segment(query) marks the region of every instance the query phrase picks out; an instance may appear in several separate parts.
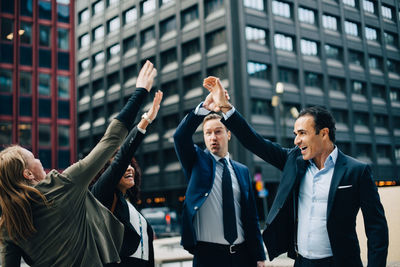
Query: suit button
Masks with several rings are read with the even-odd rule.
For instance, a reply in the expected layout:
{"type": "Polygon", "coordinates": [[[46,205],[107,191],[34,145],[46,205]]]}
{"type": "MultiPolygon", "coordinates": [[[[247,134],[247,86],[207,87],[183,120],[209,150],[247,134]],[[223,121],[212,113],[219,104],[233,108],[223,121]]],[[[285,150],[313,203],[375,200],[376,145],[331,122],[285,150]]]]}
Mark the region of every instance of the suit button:
{"type": "Polygon", "coordinates": [[[194,210],[198,210],[198,206],[196,206],[195,205],[194,210]]]}
{"type": "Polygon", "coordinates": [[[207,193],[205,193],[204,196],[206,197],[210,194],[207,193]]]}

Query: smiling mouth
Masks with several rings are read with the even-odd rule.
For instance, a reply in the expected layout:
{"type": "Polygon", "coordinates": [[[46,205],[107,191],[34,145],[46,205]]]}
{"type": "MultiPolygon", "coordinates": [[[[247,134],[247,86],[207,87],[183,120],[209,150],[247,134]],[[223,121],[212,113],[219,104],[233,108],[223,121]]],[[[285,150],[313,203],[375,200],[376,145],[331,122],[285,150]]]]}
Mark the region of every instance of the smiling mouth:
{"type": "Polygon", "coordinates": [[[129,174],[125,176],[123,177],[127,179],[129,178],[133,178],[133,175],[131,174],[129,174]]]}
{"type": "Polygon", "coordinates": [[[306,150],[307,148],[308,147],[303,147],[299,149],[302,151],[302,152],[306,150]]]}

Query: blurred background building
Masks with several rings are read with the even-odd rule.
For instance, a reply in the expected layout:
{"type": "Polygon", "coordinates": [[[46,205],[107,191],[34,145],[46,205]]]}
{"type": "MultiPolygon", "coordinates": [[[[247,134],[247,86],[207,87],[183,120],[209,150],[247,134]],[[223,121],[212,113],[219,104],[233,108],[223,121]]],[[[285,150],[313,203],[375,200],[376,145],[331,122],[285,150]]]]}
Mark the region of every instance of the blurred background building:
{"type": "MultiPolygon", "coordinates": [[[[337,121],[337,145],[344,152],[372,165],[376,181],[399,181],[400,161],[400,55],[399,51],[400,13],[399,0],[284,0],[242,0],[238,1],[216,0],[93,0],[89,1],[76,1],[76,35],[78,139],[78,156],[83,157],[101,137],[110,119],[114,117],[134,90],[138,70],[146,59],[150,59],[159,71],[154,87],[164,92],[164,98],[158,119],[151,125],[137,155],[144,174],[142,200],[144,206],[167,206],[179,209],[184,198],[186,182],[174,151],[172,136],[178,124],[188,111],[204,99],[206,92],[201,86],[203,78],[209,75],[219,76],[231,95],[233,104],[262,135],[287,147],[293,147],[293,126],[295,117],[302,108],[316,104],[325,106],[332,111],[337,121]]],[[[246,150],[234,139],[230,147],[233,158],[247,165],[255,177],[264,183],[264,193],[271,204],[279,182],[280,172],[246,150]]],[[[199,128],[194,137],[195,142],[203,147],[202,134],[199,128]]],[[[53,11],[54,26],[57,14],[53,11]]],[[[147,107],[147,111],[151,100],[149,96],[147,107]]]]}
{"type": "Polygon", "coordinates": [[[17,143],[31,150],[35,156],[40,158],[44,167],[48,170],[52,168],[63,169],[76,160],[76,110],[75,75],[74,3],[68,0],[1,0],[0,6],[0,149],[12,143],[17,143]]]}

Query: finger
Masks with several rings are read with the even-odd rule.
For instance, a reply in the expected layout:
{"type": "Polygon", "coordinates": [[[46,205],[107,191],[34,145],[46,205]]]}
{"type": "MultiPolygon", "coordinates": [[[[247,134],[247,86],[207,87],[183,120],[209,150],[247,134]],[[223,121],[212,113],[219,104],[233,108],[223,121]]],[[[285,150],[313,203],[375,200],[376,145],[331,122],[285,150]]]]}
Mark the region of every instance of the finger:
{"type": "Polygon", "coordinates": [[[140,70],[139,73],[138,77],[143,77],[145,74],[148,67],[149,67],[150,61],[147,60],[140,70]]]}

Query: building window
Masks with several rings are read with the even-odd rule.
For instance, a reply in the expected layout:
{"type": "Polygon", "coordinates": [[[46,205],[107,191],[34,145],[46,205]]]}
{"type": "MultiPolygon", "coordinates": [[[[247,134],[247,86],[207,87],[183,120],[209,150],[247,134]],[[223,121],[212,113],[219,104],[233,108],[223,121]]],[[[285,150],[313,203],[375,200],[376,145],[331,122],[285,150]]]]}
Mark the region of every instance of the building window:
{"type": "Polygon", "coordinates": [[[118,57],[120,53],[120,45],[118,44],[114,44],[116,45],[113,45],[107,49],[107,61],[109,61],[113,59],[118,57]]]}
{"type": "Polygon", "coordinates": [[[51,39],[51,28],[50,26],[40,25],[39,28],[39,46],[46,47],[50,47],[51,39]]]}
{"type": "Polygon", "coordinates": [[[79,40],[79,49],[83,48],[88,46],[90,42],[89,35],[88,33],[87,33],[83,35],[78,38],[79,40]]]}
{"type": "Polygon", "coordinates": [[[108,21],[107,23],[108,33],[117,32],[119,30],[120,26],[120,22],[119,17],[114,17],[114,18],[108,21]]]}
{"type": "Polygon", "coordinates": [[[162,53],[161,54],[161,66],[162,70],[164,68],[168,65],[177,61],[177,56],[176,49],[174,48],[171,49],[166,51],[162,53]]]}
{"type": "Polygon", "coordinates": [[[388,129],[388,117],[385,115],[378,114],[374,114],[373,117],[373,122],[375,127],[381,127],[387,129],[388,129]]]}
{"type": "Polygon", "coordinates": [[[52,13],[51,2],[49,1],[43,0],[39,0],[39,17],[40,19],[51,20],[52,18],[52,13]]]}
{"type": "Polygon", "coordinates": [[[275,34],[274,37],[274,42],[275,48],[288,51],[293,51],[293,42],[292,37],[283,35],[284,34],[275,34]]]}
{"type": "Polygon", "coordinates": [[[93,67],[95,67],[104,63],[104,58],[105,56],[103,51],[102,51],[100,52],[99,52],[95,54],[94,53],[93,60],[93,67]]]}
{"type": "Polygon", "coordinates": [[[372,41],[378,41],[378,38],[376,29],[374,29],[369,27],[365,27],[365,29],[366,39],[372,41]]]}
{"type": "Polygon", "coordinates": [[[12,1],[2,1],[0,5],[0,12],[8,13],[10,14],[14,14],[14,2],[12,1]]]}
{"type": "Polygon", "coordinates": [[[67,29],[62,28],[58,28],[58,48],[64,50],[68,50],[69,48],[69,30],[67,29]]]}
{"type": "Polygon", "coordinates": [[[298,84],[297,70],[287,68],[279,67],[278,70],[278,77],[280,82],[281,82],[298,85],[296,84],[298,84]]]}
{"type": "Polygon", "coordinates": [[[387,59],[386,61],[387,63],[387,67],[389,72],[394,72],[392,73],[400,74],[399,67],[399,63],[396,61],[391,59],[387,59]]]}
{"type": "Polygon", "coordinates": [[[298,10],[299,21],[310,24],[314,25],[315,23],[315,12],[312,10],[301,7],[299,7],[298,10]]]}
{"type": "Polygon", "coordinates": [[[372,96],[376,98],[385,99],[386,99],[386,93],[385,86],[382,85],[372,84],[372,96]]]}
{"type": "Polygon", "coordinates": [[[57,3],[57,18],[58,22],[67,23],[69,23],[69,14],[70,16],[69,7],[69,0],[58,0],[57,3]]]}
{"type": "Polygon", "coordinates": [[[93,16],[97,14],[100,14],[104,9],[104,4],[103,0],[102,0],[95,2],[92,6],[92,14],[93,16]]]}
{"type": "Polygon", "coordinates": [[[322,75],[316,73],[310,72],[305,72],[305,86],[310,87],[315,87],[322,88],[322,75]]]}
{"type": "Polygon", "coordinates": [[[182,28],[186,26],[188,24],[198,19],[198,10],[197,5],[195,5],[185,10],[181,13],[181,20],[182,28]]]}
{"type": "Polygon", "coordinates": [[[30,72],[20,71],[20,93],[23,95],[28,95],[32,93],[32,73],[30,72]]]}
{"type": "Polygon", "coordinates": [[[345,82],[343,78],[329,77],[328,80],[328,88],[330,91],[334,91],[341,92],[345,94],[345,82]]]}
{"type": "Polygon", "coordinates": [[[149,42],[155,39],[155,32],[154,27],[151,27],[141,32],[141,44],[142,46],[148,42],[149,42]]]}
{"type": "Polygon", "coordinates": [[[133,7],[129,9],[125,11],[124,11],[123,15],[124,25],[127,24],[132,23],[130,22],[136,21],[137,17],[137,12],[136,7],[133,7]]]}
{"type": "Polygon", "coordinates": [[[123,74],[123,80],[124,84],[131,80],[133,78],[137,76],[137,72],[136,65],[132,65],[125,68],[124,67],[123,74]]]}
{"type": "Polygon", "coordinates": [[[0,69],[0,92],[11,93],[12,91],[12,70],[0,69]]]}
{"type": "Polygon", "coordinates": [[[381,58],[374,56],[372,56],[370,55],[368,60],[369,68],[372,69],[382,70],[382,62],[381,58]]]}
{"type": "Polygon", "coordinates": [[[335,119],[335,121],[337,124],[341,124],[348,125],[348,112],[345,110],[336,109],[332,109],[332,114],[335,119]]]}
{"type": "Polygon", "coordinates": [[[392,163],[391,156],[391,146],[389,145],[377,145],[376,147],[376,151],[378,164],[388,164],[392,163]]]}
{"type": "Polygon", "coordinates": [[[273,115],[273,111],[271,106],[268,100],[264,99],[258,99],[252,98],[251,101],[251,113],[254,115],[271,116],[272,113],[273,115]]]}
{"type": "Polygon", "coordinates": [[[356,0],[343,0],[343,4],[347,6],[354,7],[356,7],[356,0]]]}
{"type": "Polygon", "coordinates": [[[226,33],[225,28],[218,30],[213,32],[206,35],[206,47],[207,53],[211,49],[222,44],[226,43],[226,33]]]}
{"type": "Polygon", "coordinates": [[[102,25],[97,27],[93,30],[93,41],[100,40],[104,35],[104,28],[102,25]]]}
{"type": "Polygon", "coordinates": [[[24,0],[20,2],[20,15],[23,16],[32,17],[32,0],[24,0]]]}
{"type": "Polygon", "coordinates": [[[89,11],[86,7],[85,9],[80,12],[79,11],[78,18],[78,24],[80,24],[84,22],[88,21],[88,20],[90,16],[89,11]]]}
{"type": "Polygon", "coordinates": [[[275,15],[284,17],[289,18],[291,17],[290,5],[288,3],[277,1],[272,1],[272,13],[275,15]]]}
{"type": "Polygon", "coordinates": [[[191,75],[183,77],[183,84],[185,93],[186,93],[192,89],[200,87],[199,82],[201,79],[201,75],[200,73],[196,73],[191,75]]]}
{"type": "Polygon", "coordinates": [[[19,139],[19,144],[26,147],[31,147],[32,143],[31,138],[32,140],[32,134],[31,136],[32,131],[32,127],[31,123],[21,123],[18,125],[19,139]]]}
{"type": "Polygon", "coordinates": [[[123,40],[123,52],[124,54],[131,50],[138,47],[137,46],[136,36],[134,35],[123,40]]]}
{"type": "Polygon", "coordinates": [[[228,72],[227,65],[225,64],[221,64],[223,65],[220,65],[207,69],[207,74],[210,76],[214,76],[220,78],[222,80],[227,79],[228,77],[228,72]]]}
{"type": "Polygon", "coordinates": [[[345,32],[349,35],[355,36],[359,36],[358,29],[358,25],[356,23],[348,21],[345,21],[345,32]]]}
{"type": "Polygon", "coordinates": [[[58,92],[58,97],[60,98],[69,99],[70,95],[70,80],[68,76],[57,76],[58,92]]]}
{"type": "Polygon", "coordinates": [[[111,6],[116,4],[119,3],[119,0],[108,0],[107,3],[108,6],[111,6]]]}
{"type": "Polygon", "coordinates": [[[38,88],[39,95],[44,96],[50,96],[51,90],[51,75],[49,74],[43,73],[39,73],[39,77],[38,88]]]}
{"type": "Polygon", "coordinates": [[[161,37],[165,35],[167,33],[176,30],[176,20],[175,16],[174,16],[165,20],[160,23],[160,35],[161,37]]]}
{"type": "Polygon", "coordinates": [[[364,65],[364,63],[363,54],[360,52],[352,50],[349,50],[349,63],[352,64],[363,67],[364,65]]]}
{"type": "Polygon", "coordinates": [[[79,62],[79,70],[78,68],[79,73],[81,73],[85,71],[89,70],[90,63],[89,58],[88,60],[87,58],[79,62]]]}
{"type": "Polygon", "coordinates": [[[367,0],[363,0],[363,7],[364,11],[372,14],[375,14],[375,7],[374,2],[367,0]]]}
{"type": "Polygon", "coordinates": [[[327,15],[323,15],[322,18],[322,23],[324,28],[330,30],[337,31],[338,27],[337,22],[337,18],[333,16],[327,15]]]}
{"type": "Polygon", "coordinates": [[[394,33],[390,33],[385,31],[384,33],[384,37],[386,45],[393,46],[397,48],[397,37],[394,33]]]}
{"type": "Polygon", "coordinates": [[[32,24],[24,21],[21,21],[20,24],[20,28],[21,28],[19,32],[20,38],[21,45],[22,44],[31,44],[32,42],[32,24]]]}
{"type": "Polygon", "coordinates": [[[369,124],[369,118],[368,113],[359,112],[355,112],[354,115],[354,124],[357,125],[364,126],[368,126],[369,124]]]}
{"type": "Polygon", "coordinates": [[[393,20],[392,11],[392,9],[391,8],[384,5],[382,5],[381,8],[383,18],[390,20],[393,20]]]}
{"type": "Polygon", "coordinates": [[[148,14],[149,14],[154,11],[156,7],[156,3],[155,0],[145,0],[140,3],[141,9],[141,16],[148,14]]]}
{"type": "Polygon", "coordinates": [[[317,56],[318,54],[318,50],[317,43],[313,41],[302,39],[301,40],[301,44],[300,42],[301,48],[301,52],[303,55],[310,56],[317,56]]]}
{"type": "Polygon", "coordinates": [[[392,87],[390,89],[390,100],[394,102],[400,102],[400,88],[396,88],[392,87]]]}
{"type": "Polygon", "coordinates": [[[366,90],[365,83],[358,81],[352,81],[352,93],[366,96],[366,90]]]}
{"type": "Polygon", "coordinates": [[[265,80],[269,80],[269,69],[267,65],[263,63],[253,62],[249,61],[247,64],[247,71],[250,77],[255,78],[263,79],[265,80]]]}
{"type": "Polygon", "coordinates": [[[174,2],[174,0],[160,0],[160,6],[166,5],[166,4],[174,2]]]}
{"type": "Polygon", "coordinates": [[[209,16],[212,13],[218,10],[223,8],[224,2],[223,0],[205,0],[205,17],[209,16]]]}
{"type": "Polygon", "coordinates": [[[11,144],[12,142],[12,124],[9,122],[1,121],[0,124],[0,144],[11,144]]]}
{"type": "Polygon", "coordinates": [[[267,34],[266,30],[258,28],[247,26],[246,25],[245,33],[247,42],[254,43],[265,46],[267,45],[267,34]]]}
{"type": "Polygon", "coordinates": [[[341,49],[338,47],[332,45],[326,44],[325,45],[325,53],[327,58],[332,59],[338,60],[340,61],[342,60],[342,56],[341,49]]]}
{"type": "Polygon", "coordinates": [[[256,9],[257,10],[264,11],[264,1],[262,0],[243,0],[244,6],[250,8],[256,9]]]}
{"type": "Polygon", "coordinates": [[[198,54],[200,51],[200,45],[198,37],[197,39],[192,40],[182,45],[182,51],[183,61],[184,61],[189,57],[193,55],[198,54]]]}

